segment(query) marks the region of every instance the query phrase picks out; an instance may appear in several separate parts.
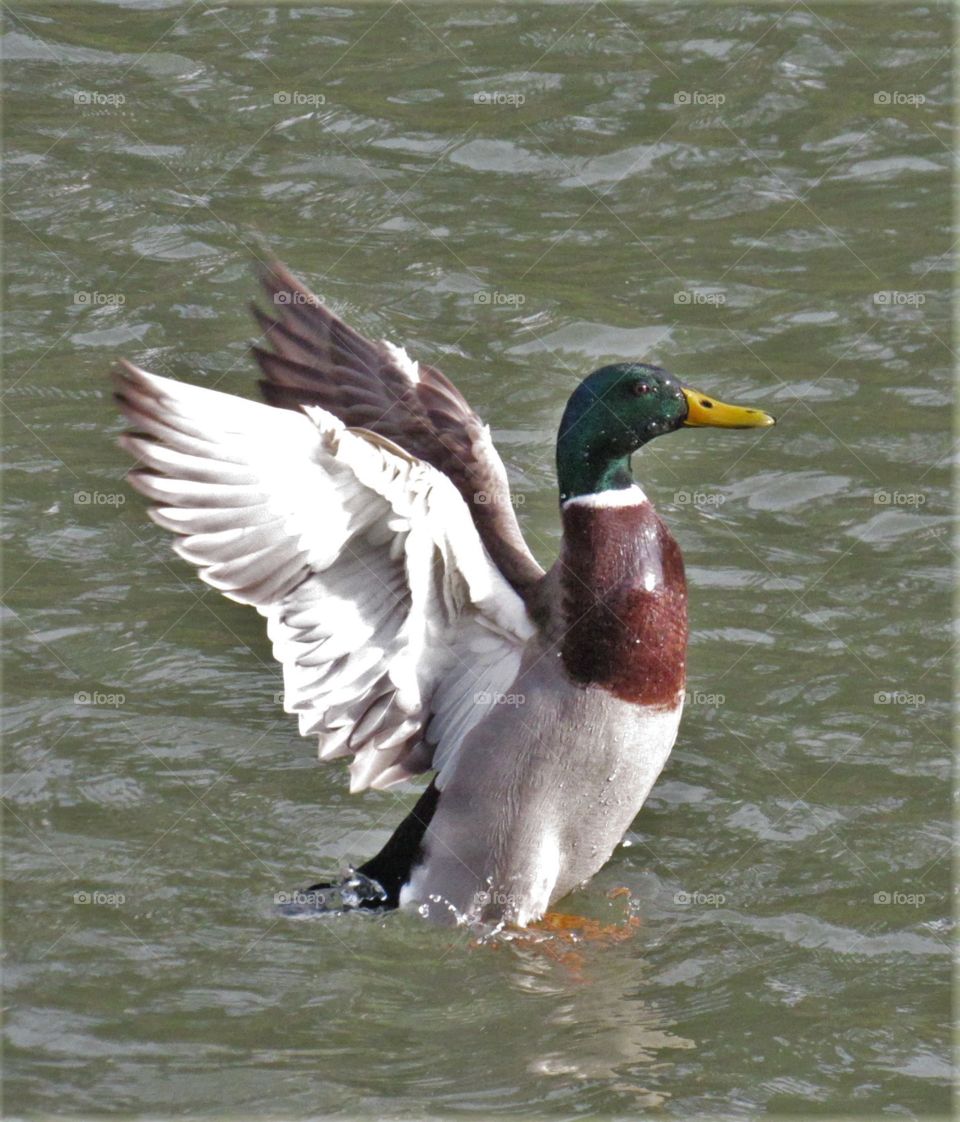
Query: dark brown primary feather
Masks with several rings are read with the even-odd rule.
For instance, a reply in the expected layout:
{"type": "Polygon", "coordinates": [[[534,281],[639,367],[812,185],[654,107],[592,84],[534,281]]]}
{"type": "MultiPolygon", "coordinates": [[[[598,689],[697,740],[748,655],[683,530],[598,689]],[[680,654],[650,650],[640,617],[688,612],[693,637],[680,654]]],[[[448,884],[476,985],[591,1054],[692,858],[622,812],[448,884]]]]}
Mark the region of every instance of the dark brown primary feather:
{"type": "Polygon", "coordinates": [[[270,302],[268,314],[254,305],[253,311],[268,347],[252,347],[264,377],[259,383],[267,403],[292,410],[306,404],[321,406],[352,428],[361,428],[394,442],[409,454],[446,473],[467,503],[485,548],[508,581],[524,598],[544,573],[527,548],[512,508],[506,472],[483,423],[453,384],[436,368],[419,363],[419,380],[413,382],[384,343],[370,341],[344,323],[278,262],[263,270],[261,280],[270,302]]]}

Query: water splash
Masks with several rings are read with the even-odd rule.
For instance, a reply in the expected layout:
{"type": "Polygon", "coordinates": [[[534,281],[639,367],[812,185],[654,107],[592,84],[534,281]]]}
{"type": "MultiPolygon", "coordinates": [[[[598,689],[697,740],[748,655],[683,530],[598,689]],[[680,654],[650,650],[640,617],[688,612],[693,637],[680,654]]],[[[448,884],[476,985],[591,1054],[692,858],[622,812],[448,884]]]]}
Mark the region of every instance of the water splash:
{"type": "Polygon", "coordinates": [[[330,916],[361,909],[376,911],[385,910],[388,896],[379,882],[350,867],[340,881],[308,890],[277,894],[275,901],[278,913],[291,918],[308,918],[316,916],[330,916]]]}

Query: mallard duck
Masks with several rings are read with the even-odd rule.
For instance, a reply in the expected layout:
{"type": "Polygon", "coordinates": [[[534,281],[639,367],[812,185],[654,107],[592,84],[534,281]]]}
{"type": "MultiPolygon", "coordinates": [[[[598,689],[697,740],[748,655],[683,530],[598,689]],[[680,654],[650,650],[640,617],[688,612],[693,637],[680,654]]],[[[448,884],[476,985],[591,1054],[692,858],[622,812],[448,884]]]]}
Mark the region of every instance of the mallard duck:
{"type": "Polygon", "coordinates": [[[208,584],[263,614],[275,656],[283,667],[284,709],[298,716],[301,735],[318,737],[321,760],[350,757],[350,789],[385,788],[431,771],[432,781],[380,853],[359,867],[378,904],[416,910],[438,921],[527,926],[603,866],[643,805],[675,742],[684,700],[687,603],[683,561],[676,542],[631,474],[631,455],[652,439],[685,427],[757,428],[775,424],[766,412],[721,403],[684,385],[661,367],[628,361],[596,369],[572,393],[560,423],[556,452],[563,539],[558,560],[544,573],[520,532],[505,471],[488,429],[447,377],[388,341],[374,342],[353,330],[278,263],[261,274],[270,310],[253,309],[265,343],[254,347],[265,404],[159,377],[124,361],[115,372],[118,405],[132,426],[120,442],[140,463],[127,478],[153,504],[152,519],[178,536],[174,548],[208,584]]]}

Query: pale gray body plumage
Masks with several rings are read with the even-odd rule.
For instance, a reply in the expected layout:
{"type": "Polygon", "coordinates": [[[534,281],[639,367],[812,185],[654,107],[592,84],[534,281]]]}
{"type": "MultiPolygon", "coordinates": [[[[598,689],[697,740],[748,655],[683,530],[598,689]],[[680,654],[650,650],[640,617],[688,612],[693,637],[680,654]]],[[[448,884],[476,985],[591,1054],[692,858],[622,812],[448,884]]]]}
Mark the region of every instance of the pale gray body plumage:
{"type": "Polygon", "coordinates": [[[653,709],[621,701],[598,687],[571,688],[555,646],[538,636],[527,643],[519,675],[504,699],[467,736],[455,760],[439,774],[440,799],[424,839],[423,858],[401,896],[401,907],[425,907],[433,919],[525,924],[595,874],[604,865],[630,825],[666,761],[676,737],[682,706],[653,709]]]}

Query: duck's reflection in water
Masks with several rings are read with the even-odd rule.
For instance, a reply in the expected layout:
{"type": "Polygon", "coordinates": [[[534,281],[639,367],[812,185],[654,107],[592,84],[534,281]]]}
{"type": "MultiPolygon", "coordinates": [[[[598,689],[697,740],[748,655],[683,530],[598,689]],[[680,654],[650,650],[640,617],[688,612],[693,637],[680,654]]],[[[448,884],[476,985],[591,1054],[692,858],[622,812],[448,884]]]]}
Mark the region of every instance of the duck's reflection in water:
{"type": "Polygon", "coordinates": [[[509,946],[515,962],[507,983],[524,993],[552,999],[543,1017],[544,1031],[517,1042],[517,1048],[526,1048],[525,1067],[532,1074],[608,1083],[609,1088],[633,1097],[638,1106],[657,1107],[669,1097],[669,1092],[648,1086],[648,1076],[658,1073],[655,1083],[661,1083],[663,1068],[670,1066],[674,1052],[695,1048],[695,1042],[670,1031],[662,1012],[638,995],[644,972],[641,923],[634,915],[614,926],[577,918],[577,926],[566,925],[535,940],[513,939],[509,946]]]}

